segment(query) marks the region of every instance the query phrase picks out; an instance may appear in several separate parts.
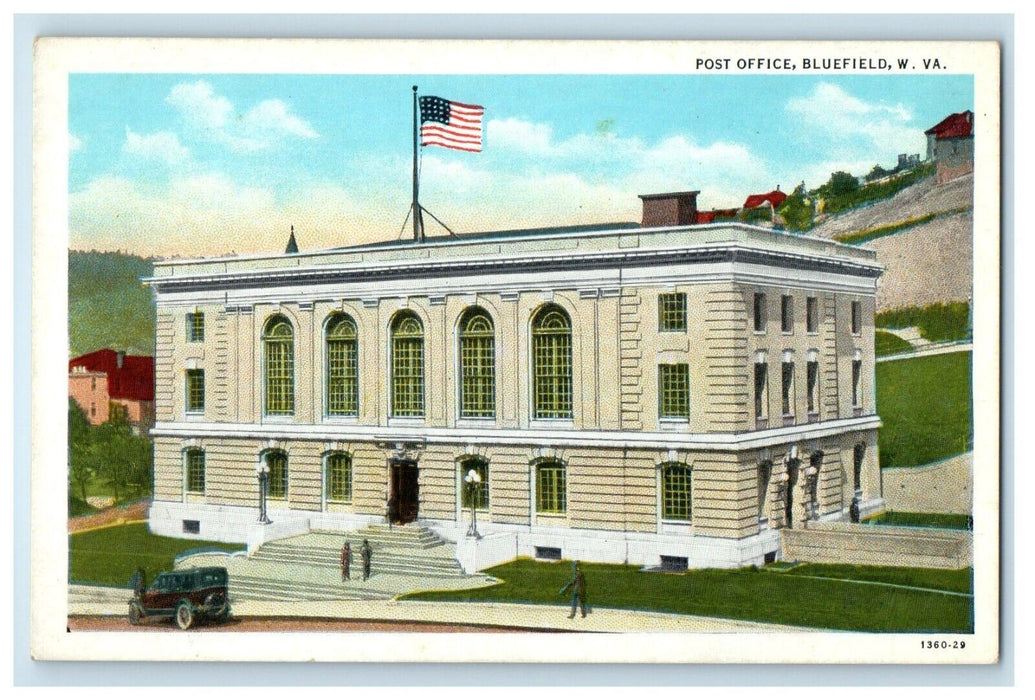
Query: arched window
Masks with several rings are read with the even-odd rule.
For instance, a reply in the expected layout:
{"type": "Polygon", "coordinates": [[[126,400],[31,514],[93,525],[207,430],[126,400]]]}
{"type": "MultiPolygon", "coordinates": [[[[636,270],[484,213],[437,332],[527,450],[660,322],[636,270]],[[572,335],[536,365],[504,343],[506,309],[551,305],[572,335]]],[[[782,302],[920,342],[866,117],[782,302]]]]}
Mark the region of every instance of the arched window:
{"type": "Polygon", "coordinates": [[[333,452],[326,455],[325,459],[326,487],[326,497],[327,501],[348,502],[352,500],[352,467],[351,458],[346,452],[333,452]]]}
{"type": "Polygon", "coordinates": [[[357,334],[355,322],[345,314],[337,314],[328,321],[326,328],[326,360],[327,364],[326,385],[327,414],[333,416],[355,416],[358,412],[357,334]]]}
{"type": "Polygon", "coordinates": [[[420,320],[414,313],[404,312],[397,315],[392,324],[391,330],[392,356],[392,415],[402,417],[422,417],[424,413],[424,385],[423,328],[420,320]]]}
{"type": "Polygon", "coordinates": [[[205,491],[205,453],[202,449],[193,448],[185,451],[184,455],[185,465],[185,480],[186,492],[194,494],[203,494],[205,491]]]}
{"type": "Polygon", "coordinates": [[[267,323],[263,335],[265,366],[265,414],[270,415],[292,415],[294,411],[294,365],[293,330],[289,321],[284,316],[273,316],[267,323]]]}
{"type": "Polygon", "coordinates": [[[468,311],[461,320],[459,329],[460,357],[460,415],[464,418],[490,418],[495,416],[495,361],[494,328],[492,320],[484,310],[475,308],[468,311]]]}
{"type": "Polygon", "coordinates": [[[689,467],[679,464],[662,467],[661,481],[662,520],[691,521],[691,471],[689,467]]]}
{"type": "Polygon", "coordinates": [[[481,458],[472,457],[462,460],[459,464],[461,491],[462,495],[461,500],[462,508],[470,509],[473,501],[476,509],[489,509],[489,466],[487,461],[481,458]],[[480,480],[472,486],[468,485],[466,478],[472,470],[477,474],[480,480]]]}
{"type": "Polygon", "coordinates": [[[558,460],[550,460],[540,463],[536,468],[536,512],[546,514],[566,512],[566,466],[558,460]]]}
{"type": "Polygon", "coordinates": [[[265,463],[268,469],[268,488],[267,495],[271,498],[278,498],[282,499],[287,497],[288,489],[288,458],[285,452],[278,450],[270,450],[264,454],[265,463]]]}
{"type": "Polygon", "coordinates": [[[565,312],[558,307],[550,305],[544,308],[535,316],[532,323],[533,349],[532,364],[534,417],[538,419],[570,419],[572,415],[572,335],[570,319],[565,312]]]}

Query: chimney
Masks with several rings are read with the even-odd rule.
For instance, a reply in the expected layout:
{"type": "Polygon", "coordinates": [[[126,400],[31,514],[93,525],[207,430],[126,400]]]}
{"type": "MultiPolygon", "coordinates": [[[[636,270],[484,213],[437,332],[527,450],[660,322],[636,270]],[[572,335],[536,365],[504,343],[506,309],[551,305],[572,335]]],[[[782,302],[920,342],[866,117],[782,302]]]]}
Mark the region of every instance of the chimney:
{"type": "Polygon", "coordinates": [[[122,369],[123,367],[125,356],[125,351],[117,351],[116,356],[116,364],[118,369],[122,369]]]}
{"type": "Polygon", "coordinates": [[[696,198],[700,191],[685,191],[679,192],[639,195],[643,203],[641,226],[645,228],[656,227],[692,225],[697,223],[697,205],[696,198]]]}

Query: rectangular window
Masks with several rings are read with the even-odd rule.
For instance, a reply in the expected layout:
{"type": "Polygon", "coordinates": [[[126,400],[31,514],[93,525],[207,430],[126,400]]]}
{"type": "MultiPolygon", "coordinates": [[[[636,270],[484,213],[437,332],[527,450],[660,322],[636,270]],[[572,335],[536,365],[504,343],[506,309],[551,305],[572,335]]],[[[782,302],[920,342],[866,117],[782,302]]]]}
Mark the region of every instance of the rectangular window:
{"type": "Polygon", "coordinates": [[[807,297],[806,320],[808,333],[818,333],[818,299],[815,297],[807,297]]]}
{"type": "Polygon", "coordinates": [[[766,324],[766,295],[763,293],[754,293],[754,332],[764,332],[766,324]]]}
{"type": "Polygon", "coordinates": [[[861,378],[862,360],[853,360],[852,365],[852,407],[860,407],[862,402],[861,391],[861,378]]]}
{"type": "Polygon", "coordinates": [[[344,502],[351,502],[351,488],[352,484],[351,473],[351,460],[348,454],[338,452],[326,456],[327,482],[327,499],[331,501],[344,502]]]}
{"type": "Polygon", "coordinates": [[[768,402],[767,389],[768,385],[767,376],[767,372],[768,364],[757,361],[754,366],[755,409],[755,415],[756,419],[763,420],[767,419],[768,407],[768,402]]]}
{"type": "Polygon", "coordinates": [[[659,320],[659,331],[687,331],[687,318],[686,295],[682,293],[660,294],[658,298],[659,320]]]}
{"type": "Polygon", "coordinates": [[[659,365],[659,418],[689,419],[690,415],[689,400],[689,370],[687,364],[677,364],[673,365],[659,365]]]}
{"type": "Polygon", "coordinates": [[[782,404],[782,413],[785,417],[793,415],[793,402],[794,398],[793,393],[794,367],[793,362],[782,362],[782,404]]]}
{"type": "Polygon", "coordinates": [[[186,411],[193,413],[203,412],[205,407],[205,389],[204,370],[200,369],[188,369],[186,372],[186,411]]]}
{"type": "Polygon", "coordinates": [[[200,342],[204,341],[204,313],[197,310],[197,312],[188,313],[186,317],[186,329],[188,342],[200,342]]]}
{"type": "Polygon", "coordinates": [[[558,462],[538,467],[536,475],[537,513],[566,513],[566,480],[565,467],[558,462]]]}
{"type": "Polygon", "coordinates": [[[811,414],[818,413],[819,398],[818,383],[818,375],[819,365],[818,361],[809,361],[807,364],[807,383],[808,405],[808,412],[811,414]]]}
{"type": "Polygon", "coordinates": [[[853,335],[857,335],[861,334],[861,303],[857,301],[853,301],[851,304],[851,331],[853,335]]]}
{"type": "Polygon", "coordinates": [[[785,333],[791,333],[793,330],[793,298],[789,295],[783,295],[781,299],[781,330],[785,333]]]}
{"type": "Polygon", "coordinates": [[[188,493],[203,494],[205,491],[205,453],[201,450],[197,449],[193,449],[186,452],[186,489],[188,493]]]}

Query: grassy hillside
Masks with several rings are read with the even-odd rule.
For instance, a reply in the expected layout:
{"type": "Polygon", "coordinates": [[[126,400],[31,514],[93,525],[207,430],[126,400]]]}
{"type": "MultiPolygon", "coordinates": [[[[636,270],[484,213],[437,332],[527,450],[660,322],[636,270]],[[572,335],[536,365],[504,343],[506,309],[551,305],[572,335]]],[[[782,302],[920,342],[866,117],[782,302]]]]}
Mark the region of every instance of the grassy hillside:
{"type": "Polygon", "coordinates": [[[882,467],[905,467],[922,465],[972,450],[971,351],[881,362],[877,366],[877,408],[884,425],[879,434],[880,461],[882,467]]]}
{"type": "Polygon", "coordinates": [[[154,351],[155,321],[155,309],[150,290],[140,282],[140,278],[150,276],[153,268],[151,260],[118,253],[69,251],[69,320],[70,356],[74,357],[101,348],[123,349],[132,354],[152,355],[154,351]]]}

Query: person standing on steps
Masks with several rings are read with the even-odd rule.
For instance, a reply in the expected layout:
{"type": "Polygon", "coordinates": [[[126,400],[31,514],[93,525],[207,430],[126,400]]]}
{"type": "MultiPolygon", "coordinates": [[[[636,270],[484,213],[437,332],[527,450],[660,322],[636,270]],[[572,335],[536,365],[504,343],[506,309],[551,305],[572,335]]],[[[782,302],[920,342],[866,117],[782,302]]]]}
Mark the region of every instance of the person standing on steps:
{"type": "Polygon", "coordinates": [[[367,580],[369,578],[371,570],[371,566],[372,550],[368,540],[364,538],[361,551],[363,570],[363,580],[367,580]]]}
{"type": "Polygon", "coordinates": [[[343,546],[341,554],[341,566],[342,580],[345,581],[350,579],[350,568],[352,560],[352,556],[350,543],[346,540],[343,546]]]}
{"type": "Polygon", "coordinates": [[[581,608],[581,615],[583,619],[587,616],[586,599],[586,583],[585,576],[581,569],[580,563],[577,559],[573,564],[573,578],[561,589],[560,594],[564,595],[566,591],[570,588],[572,589],[572,595],[571,612],[568,619],[573,619],[577,608],[581,608]]]}

